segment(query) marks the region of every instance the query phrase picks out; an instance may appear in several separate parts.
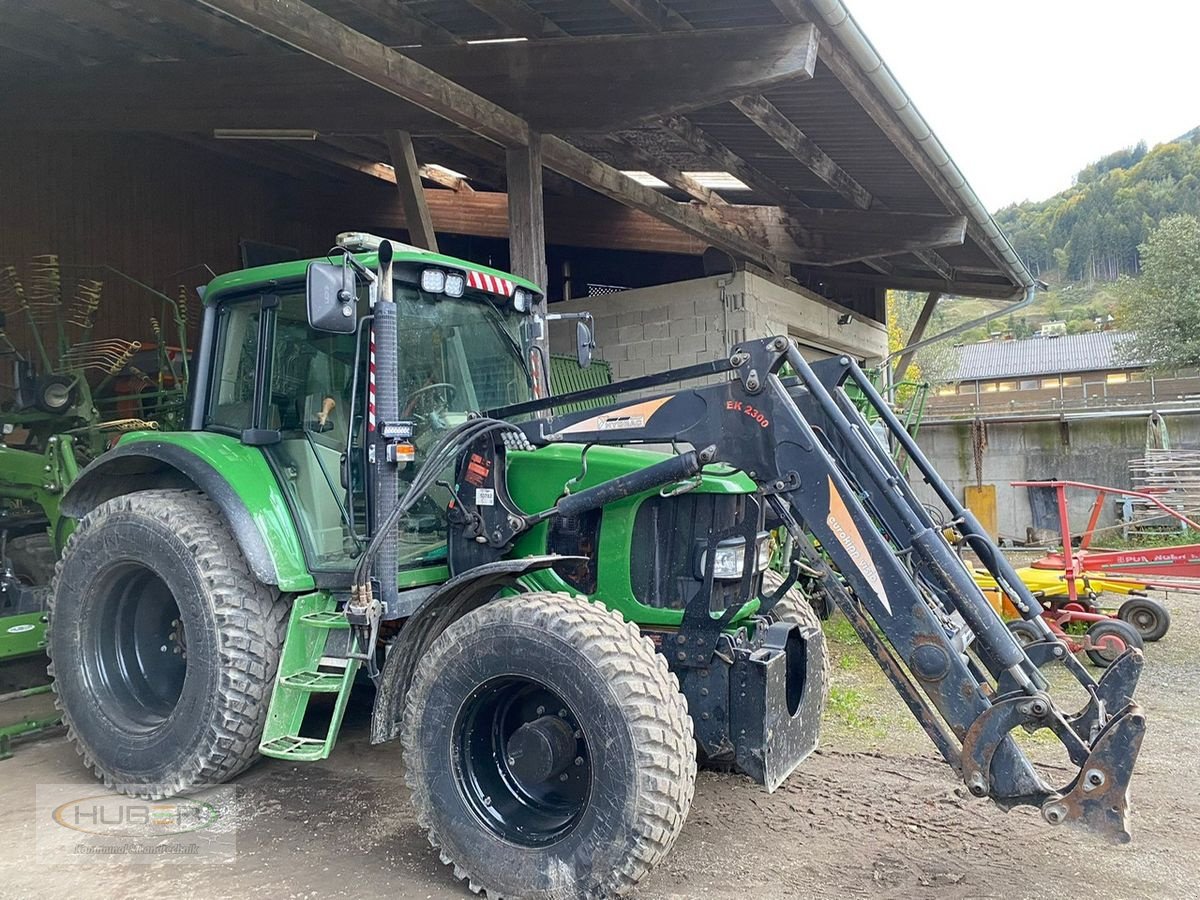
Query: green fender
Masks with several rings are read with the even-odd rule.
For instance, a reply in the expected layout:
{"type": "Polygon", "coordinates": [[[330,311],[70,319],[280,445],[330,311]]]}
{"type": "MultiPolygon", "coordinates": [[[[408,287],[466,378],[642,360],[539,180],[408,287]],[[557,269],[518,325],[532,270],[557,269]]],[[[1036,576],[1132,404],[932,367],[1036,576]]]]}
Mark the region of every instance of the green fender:
{"type": "Polygon", "coordinates": [[[291,513],[271,469],[259,449],[243,445],[236,438],[209,432],[138,432],[125,436],[118,445],[87,466],[67,491],[61,503],[62,512],[76,519],[110,498],[135,491],[165,488],[196,488],[204,493],[220,507],[257,580],[276,586],[283,592],[309,591],[315,587],[291,513]]]}

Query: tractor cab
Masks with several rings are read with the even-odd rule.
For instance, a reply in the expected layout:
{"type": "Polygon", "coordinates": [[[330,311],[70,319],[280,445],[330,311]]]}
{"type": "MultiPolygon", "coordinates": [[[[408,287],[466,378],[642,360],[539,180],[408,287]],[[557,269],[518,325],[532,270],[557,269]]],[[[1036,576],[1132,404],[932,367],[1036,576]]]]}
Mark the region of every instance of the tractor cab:
{"type": "MultiPolygon", "coordinates": [[[[207,295],[211,336],[206,356],[211,370],[198,385],[195,413],[202,429],[236,436],[242,443],[260,447],[285,494],[313,572],[345,572],[353,566],[370,534],[373,512],[369,487],[376,419],[377,362],[386,355],[375,343],[372,312],[379,290],[376,254],[347,252],[342,257],[244,271],[214,282],[207,295]],[[328,288],[327,319],[312,306],[328,288]]],[[[386,426],[404,438],[397,446],[401,490],[442,434],[467,420],[470,413],[524,402],[541,395],[543,367],[534,347],[534,286],[490,270],[462,270],[462,262],[406,247],[393,259],[391,293],[398,317],[394,355],[399,418],[386,426]]],[[[445,566],[449,487],[435,486],[399,525],[399,564],[417,584],[420,569],[445,566]]]]}

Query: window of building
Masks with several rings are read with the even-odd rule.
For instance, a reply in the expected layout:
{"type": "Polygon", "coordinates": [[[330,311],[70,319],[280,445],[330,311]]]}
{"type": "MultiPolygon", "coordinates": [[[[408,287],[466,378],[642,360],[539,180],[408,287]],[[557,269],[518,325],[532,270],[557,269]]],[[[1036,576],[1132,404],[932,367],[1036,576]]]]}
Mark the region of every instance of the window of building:
{"type": "Polygon", "coordinates": [[[1082,384],[1082,376],[1062,376],[1062,387],[1080,387],[1082,384]]]}
{"type": "Polygon", "coordinates": [[[1107,384],[1121,384],[1129,382],[1129,377],[1128,373],[1107,373],[1105,380],[1107,384]]]}
{"type": "Polygon", "coordinates": [[[1041,385],[1042,389],[1057,389],[1060,385],[1060,378],[1056,376],[1052,378],[1042,378],[1041,385]]]}
{"type": "Polygon", "coordinates": [[[997,383],[997,390],[1003,392],[1012,391],[1017,389],[1017,381],[1002,381],[997,383]]]}
{"type": "Polygon", "coordinates": [[[1035,390],[1039,388],[1039,381],[1035,379],[1033,380],[1022,380],[1020,383],[1020,390],[1035,390]]]}
{"type": "Polygon", "coordinates": [[[996,392],[997,388],[997,382],[984,382],[979,384],[980,393],[989,393],[996,392]]]}
{"type": "Polygon", "coordinates": [[[950,396],[954,395],[958,392],[958,388],[954,385],[943,385],[938,388],[936,392],[937,396],[950,396]]]}

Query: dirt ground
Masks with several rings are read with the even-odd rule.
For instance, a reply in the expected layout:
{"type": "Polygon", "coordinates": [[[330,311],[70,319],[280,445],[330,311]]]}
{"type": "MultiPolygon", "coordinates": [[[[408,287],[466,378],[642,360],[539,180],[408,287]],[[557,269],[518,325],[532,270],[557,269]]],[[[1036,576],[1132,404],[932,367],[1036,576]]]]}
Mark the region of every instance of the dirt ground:
{"type": "MultiPolygon", "coordinates": [[[[1150,725],[1133,784],[1134,842],[1109,848],[1077,832],[1049,827],[1030,809],[1007,813],[966,795],[860,649],[835,622],[829,633],[835,656],[834,688],[821,749],[771,796],[742,777],[701,774],[688,823],[672,854],[645,882],[638,896],[649,899],[767,897],[964,898],[1200,898],[1200,794],[1189,780],[1200,770],[1200,601],[1175,600],[1173,630],[1162,643],[1150,646],[1140,694],[1150,725]]],[[[165,860],[139,865],[113,861],[35,865],[34,790],[38,783],[78,782],[85,793],[96,788],[62,734],[19,747],[16,756],[0,765],[0,897],[245,898],[386,897],[439,899],[471,896],[438,860],[410,815],[397,748],[368,746],[366,704],[352,707],[333,758],[303,767],[266,759],[237,781],[237,800],[221,811],[237,832],[235,862],[208,866],[165,860]]]]}

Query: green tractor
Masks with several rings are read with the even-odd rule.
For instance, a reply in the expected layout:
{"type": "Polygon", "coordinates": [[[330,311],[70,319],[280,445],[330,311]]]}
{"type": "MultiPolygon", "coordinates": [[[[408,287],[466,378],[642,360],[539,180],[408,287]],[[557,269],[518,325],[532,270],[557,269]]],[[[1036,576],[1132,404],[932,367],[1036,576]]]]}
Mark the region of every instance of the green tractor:
{"type": "MultiPolygon", "coordinates": [[[[1039,666],[1062,661],[1031,597],[1024,609],[1044,640],[1025,648],[1014,641],[896,472],[838,385],[861,374],[849,359],[816,373],[785,337],[747,342],[724,360],[556,397],[547,396],[543,316],[536,284],[464,261],[358,236],[335,258],[273,265],[218,277],[208,286],[185,429],[128,434],[79,474],[61,504],[76,521],[53,582],[49,635],[55,690],[72,741],[100,778],[117,790],[155,799],[231,780],[261,755],[299,762],[329,756],[351,691],[375,687],[372,742],[399,740],[417,819],[456,875],[493,897],[596,897],[626,893],[669,851],[689,811],[697,764],[741,772],[774,790],[815,747],[829,676],[820,624],[794,585],[800,571],[769,572],[771,529],[787,528],[825,592],[844,610],[943,753],[977,795],[1040,807],[1049,822],[1077,820],[1109,835],[1126,833],[1125,792],[1145,721],[1131,698],[1142,658],[1134,651],[1096,683],[1079,667],[1094,701],[1068,721],[1051,702],[1039,666]],[[1007,734],[1015,727],[1049,728],[1065,742],[1083,774],[1061,789],[1046,784],[1007,734]],[[655,394],[655,388],[702,378],[707,385],[655,394]]],[[[987,539],[961,506],[953,518],[973,542],[987,539]]],[[[990,564],[1019,597],[1020,586],[997,552],[990,564]]],[[[577,322],[580,364],[590,361],[590,328],[577,322]]]]}

